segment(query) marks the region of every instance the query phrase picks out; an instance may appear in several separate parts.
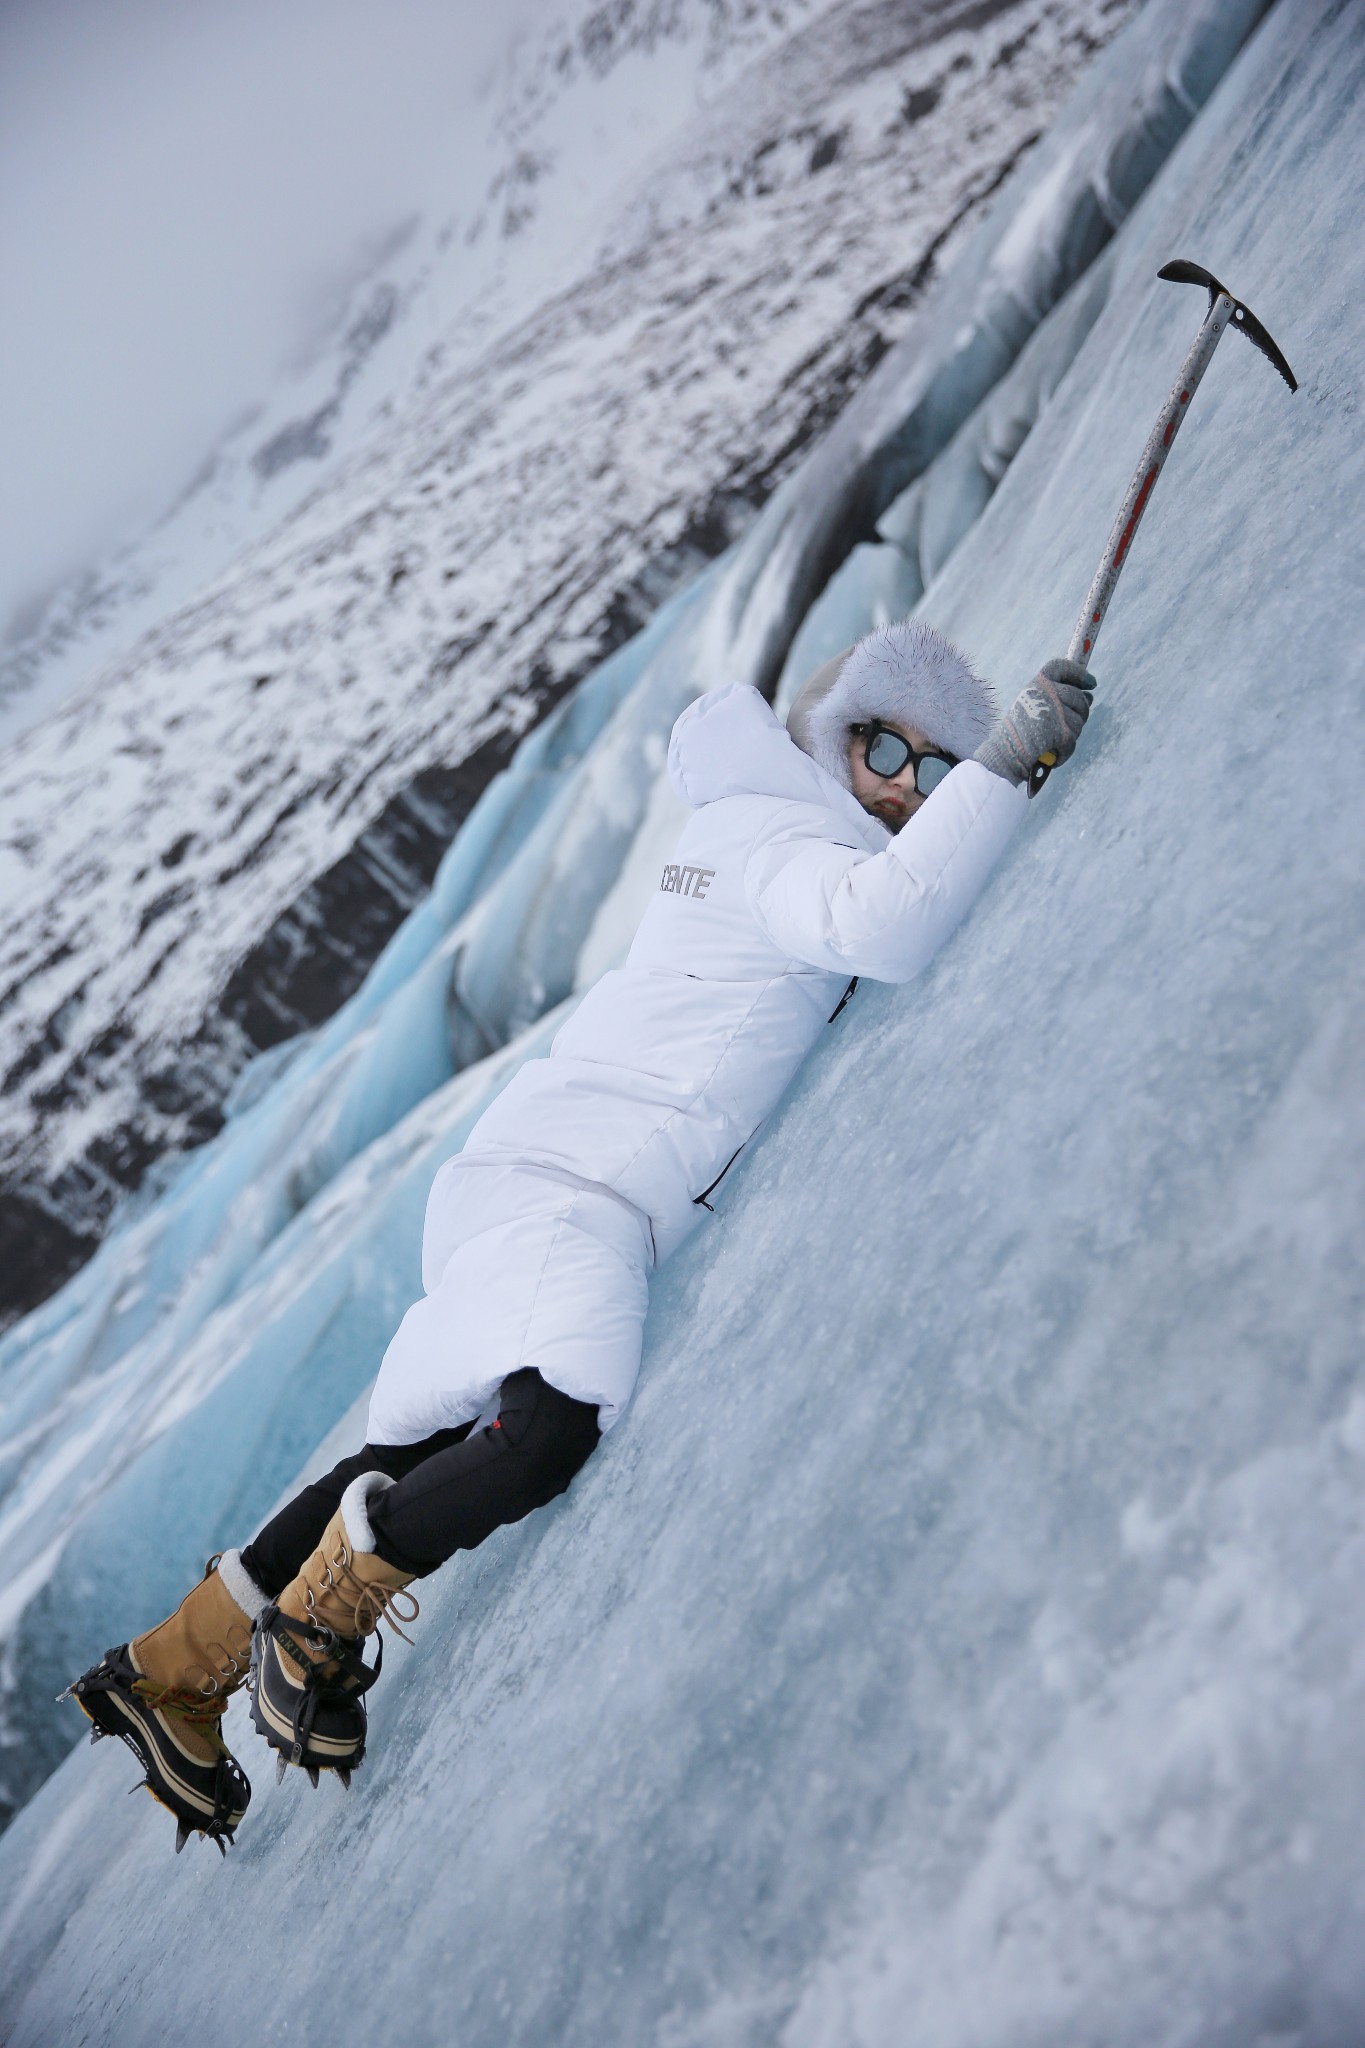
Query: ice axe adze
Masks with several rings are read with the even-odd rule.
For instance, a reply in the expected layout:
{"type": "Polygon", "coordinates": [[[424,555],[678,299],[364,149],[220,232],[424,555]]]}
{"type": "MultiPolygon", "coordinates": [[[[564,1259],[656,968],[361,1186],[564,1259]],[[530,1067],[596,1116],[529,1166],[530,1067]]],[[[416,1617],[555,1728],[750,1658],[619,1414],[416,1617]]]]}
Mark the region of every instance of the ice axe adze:
{"type": "MultiPolygon", "coordinates": [[[[1069,660],[1088,662],[1135,534],[1186,411],[1226,328],[1231,325],[1263,352],[1294,392],[1298,386],[1288,362],[1260,320],[1206,269],[1190,261],[1178,259],[1164,265],[1157,274],[1162,280],[1203,285],[1208,289],[1210,306],[1148,439],[1116,519],[1068,646],[1069,660]]],[[[1044,754],[1030,776],[1030,796],[1042,789],[1056,757],[1044,754]]]]}

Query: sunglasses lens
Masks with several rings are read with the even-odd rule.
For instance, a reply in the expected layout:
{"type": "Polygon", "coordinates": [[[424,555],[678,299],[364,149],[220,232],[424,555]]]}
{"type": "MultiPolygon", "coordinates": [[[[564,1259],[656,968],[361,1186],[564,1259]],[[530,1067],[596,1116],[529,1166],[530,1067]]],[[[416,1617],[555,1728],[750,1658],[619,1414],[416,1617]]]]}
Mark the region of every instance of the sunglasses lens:
{"type": "Polygon", "coordinates": [[[950,772],[952,764],[944,758],[928,756],[920,759],[916,773],[916,788],[922,794],[927,795],[937,788],[950,772]]]}
{"type": "Polygon", "coordinates": [[[911,755],[911,750],[907,742],[897,734],[880,730],[868,741],[865,751],[866,765],[872,773],[887,778],[895,777],[903,770],[911,755]]]}

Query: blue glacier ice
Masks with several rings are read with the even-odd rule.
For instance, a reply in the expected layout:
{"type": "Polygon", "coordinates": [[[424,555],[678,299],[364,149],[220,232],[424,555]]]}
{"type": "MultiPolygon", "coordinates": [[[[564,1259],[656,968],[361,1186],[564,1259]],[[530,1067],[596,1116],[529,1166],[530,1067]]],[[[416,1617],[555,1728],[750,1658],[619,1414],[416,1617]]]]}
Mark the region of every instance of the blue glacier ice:
{"type": "MultiPolygon", "coordinates": [[[[1144,190],[1065,277],[1054,261],[1058,168],[1094,145],[1099,95],[1172,78],[1168,43],[1220,14],[1151,1],[999,204],[872,402],[862,396],[709,583],[529,742],[456,841],[435,888],[346,1011],[268,1074],[216,1144],[5,1345],[5,1766],[35,1737],[30,1697],[175,1596],[210,1548],[243,1535],[278,1494],[359,1441],[365,1383],[417,1279],[418,1224],[431,1168],[619,942],[671,817],[653,777],[670,713],[721,664],[773,679],[822,604],[815,555],[851,532],[841,478],[880,471],[864,498],[878,520],[942,459],[945,553],[926,560],[922,609],[1008,689],[1064,644],[1133,463],[1203,307],[1153,273],[1179,253],[1223,274],[1275,332],[1302,382],[1295,398],[1235,335],[1223,342],[1145,521],[1097,650],[1101,696],[1076,763],[1052,780],[972,919],[918,985],[859,989],[705,1226],[656,1282],[637,1402],[566,1498],[426,1583],[415,1649],[394,1645],[373,1700],[373,1748],[352,1794],[258,1776],[257,1797],[228,1864],[197,1844],[172,1858],[166,1815],[122,1796],[132,1760],[81,1748],[52,1771],[0,1841],[0,2035],[8,2043],[269,2040],[984,2048],[1344,2048],[1365,2013],[1365,1377],[1361,1347],[1365,1050],[1359,770],[1365,619],[1356,537],[1365,471],[1358,421],[1363,17],[1347,0],[1280,0],[1227,68],[1209,62],[1144,190]],[[986,377],[967,380],[912,462],[894,420],[920,418],[1007,219],[1050,283],[986,377]],[[593,873],[562,936],[543,915],[527,849],[553,810],[593,873]],[[1064,347],[1048,316],[1088,274],[1094,294],[1064,347]],[[983,495],[970,468],[992,447],[1009,455],[983,495]],[[525,941],[502,947],[493,901],[525,941]]],[[[227,1733],[251,1770],[258,1749],[238,1701],[227,1733]]],[[[1222,10],[1231,51],[1258,10],[1222,10]]]]}
{"type": "Polygon", "coordinates": [[[1014,362],[1039,325],[1108,244],[1202,105],[1265,8],[1264,0],[1209,0],[1180,6],[1156,0],[1093,66],[1061,119],[1029,159],[1028,174],[1007,186],[987,219],[958,257],[902,342],[890,351],[847,406],[834,432],[775,494],[737,551],[718,599],[725,640],[743,677],[765,688],[775,685],[797,626],[854,540],[873,540],[879,519],[940,453],[1014,362]]]}

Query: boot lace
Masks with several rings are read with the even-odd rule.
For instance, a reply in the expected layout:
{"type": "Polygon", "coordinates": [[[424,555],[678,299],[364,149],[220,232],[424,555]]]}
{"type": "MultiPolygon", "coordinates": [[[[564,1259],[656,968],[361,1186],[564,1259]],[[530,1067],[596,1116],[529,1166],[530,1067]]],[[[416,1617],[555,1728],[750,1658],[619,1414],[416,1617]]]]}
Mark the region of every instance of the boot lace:
{"type": "MultiPolygon", "coordinates": [[[[352,1553],[342,1544],[331,1559],[325,1562],[320,1577],[323,1590],[332,1593],[345,1605],[349,1606],[355,1629],[342,1632],[362,1638],[376,1631],[381,1621],[387,1623],[392,1632],[411,1645],[413,1640],[401,1624],[414,1622],[420,1613],[420,1605],[416,1597],[405,1588],[391,1588],[367,1583],[352,1570],[352,1553]]],[[[316,1608],[314,1591],[310,1584],[307,1590],[307,1605],[310,1617],[319,1626],[330,1626],[316,1608]]]]}
{"type": "Polygon", "coordinates": [[[221,1664],[189,1663],[183,1668],[179,1684],[160,1686],[153,1680],[140,1676],[132,1687],[153,1711],[165,1711],[221,1743],[218,1731],[228,1698],[244,1681],[249,1667],[250,1643],[249,1634],[244,1648],[213,1639],[204,1646],[210,1654],[221,1653],[221,1664]]]}

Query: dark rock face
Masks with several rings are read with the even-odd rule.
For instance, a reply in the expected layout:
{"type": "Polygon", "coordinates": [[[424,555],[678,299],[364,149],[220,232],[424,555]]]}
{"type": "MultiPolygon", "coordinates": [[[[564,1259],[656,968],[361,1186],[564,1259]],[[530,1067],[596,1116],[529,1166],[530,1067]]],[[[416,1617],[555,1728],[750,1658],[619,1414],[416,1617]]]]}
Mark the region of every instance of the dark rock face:
{"type": "MultiPolygon", "coordinates": [[[[223,1126],[223,1102],[233,1080],[252,1056],[325,1021],[355,991],[395,930],[430,886],[444,852],[478,796],[515,750],[516,736],[502,732],[456,765],[427,768],[385,806],[346,855],[307,886],[241,961],[192,1040],[140,1077],[136,1110],[95,1139],[83,1157],[48,1182],[18,1173],[0,1191],[0,1329],[53,1294],[97,1249],[113,1213],[159,1160],[206,1142],[223,1126]]],[[[43,1092],[37,1108],[56,1110],[101,1086],[101,1067],[121,1051],[130,1033],[115,1026],[74,1056],[43,1092]]],[[[0,1081],[6,1091],[17,1088],[45,1053],[37,1046],[0,1081]]],[[[177,846],[165,864],[176,865],[177,846]]]]}
{"type": "Polygon", "coordinates": [[[350,852],[312,882],[241,961],[217,1001],[217,1015],[238,1027],[253,1050],[265,1050],[326,1020],[356,989],[394,931],[427,890],[450,840],[488,782],[510,758],[515,742],[506,734],[491,740],[460,764],[426,769],[394,798],[359,838],[350,852]]]}
{"type": "Polygon", "coordinates": [[[74,1228],[61,1213],[61,1190],[17,1187],[0,1192],[0,1242],[3,1246],[3,1261],[0,1266],[0,1327],[9,1323],[53,1292],[91,1257],[101,1239],[97,1221],[85,1234],[74,1228]]]}

